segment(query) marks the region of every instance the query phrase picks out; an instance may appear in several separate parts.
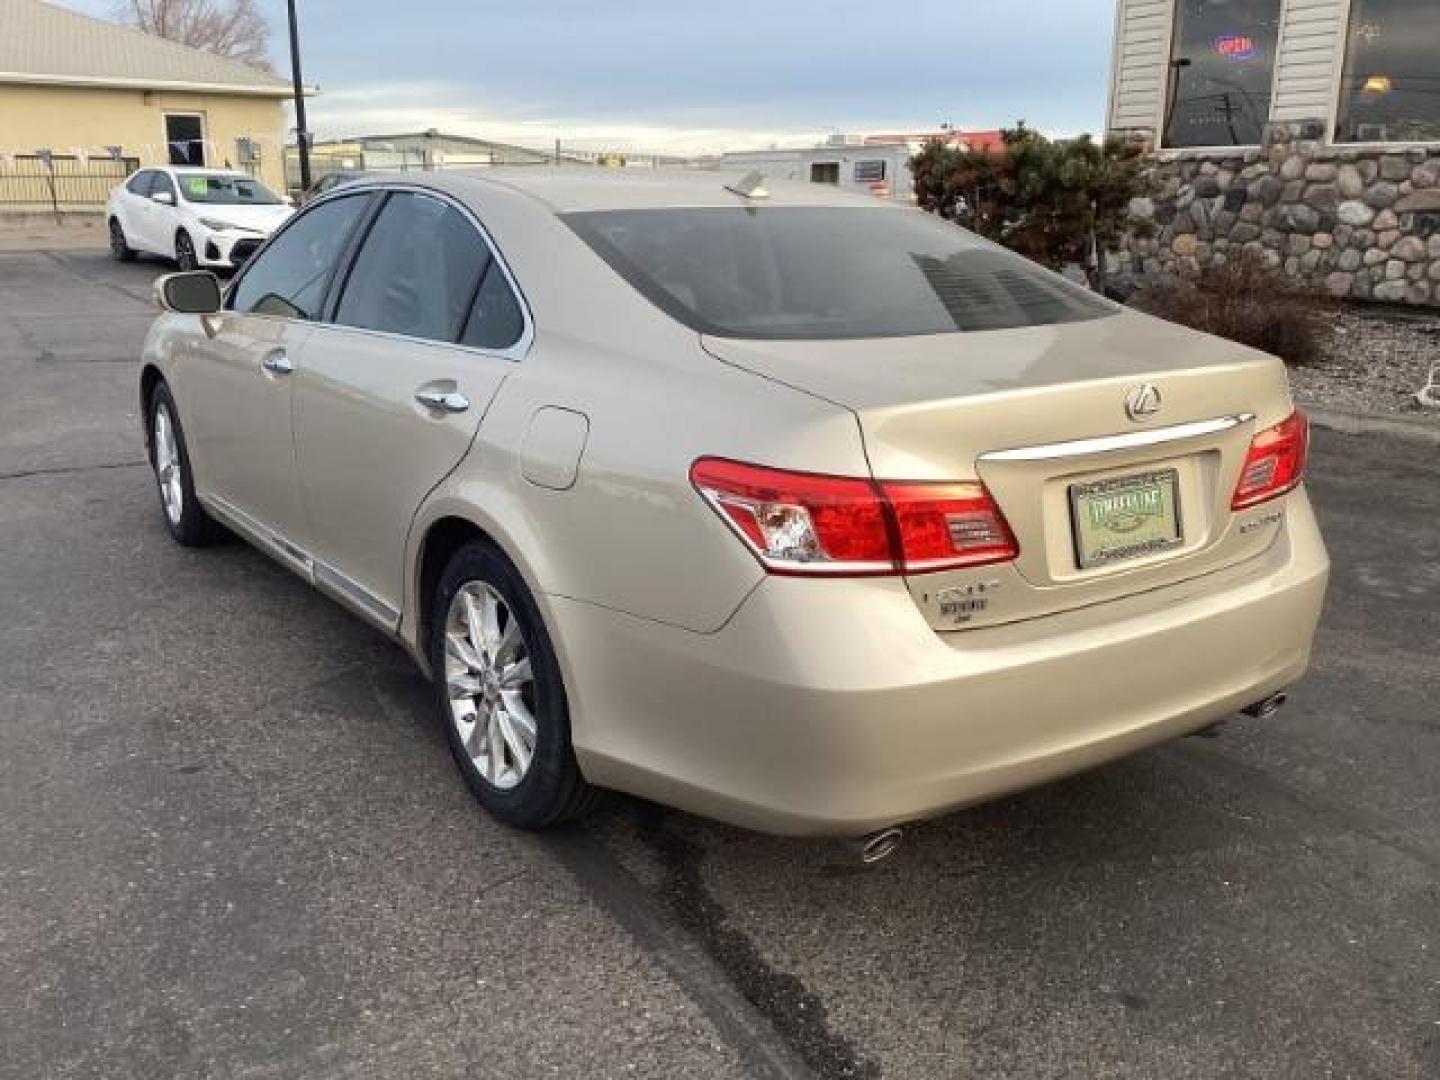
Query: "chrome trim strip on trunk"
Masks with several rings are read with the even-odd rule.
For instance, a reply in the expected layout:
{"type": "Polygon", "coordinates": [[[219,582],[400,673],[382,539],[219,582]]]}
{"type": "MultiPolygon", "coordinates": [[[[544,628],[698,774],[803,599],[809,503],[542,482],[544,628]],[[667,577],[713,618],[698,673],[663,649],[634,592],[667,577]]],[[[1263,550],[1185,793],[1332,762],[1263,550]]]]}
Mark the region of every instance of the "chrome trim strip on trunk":
{"type": "Polygon", "coordinates": [[[1230,430],[1256,419],[1253,413],[1235,415],[1140,431],[1026,447],[984,452],[977,459],[982,462],[1046,461],[1100,455],[1207,436],[1230,430]]]}

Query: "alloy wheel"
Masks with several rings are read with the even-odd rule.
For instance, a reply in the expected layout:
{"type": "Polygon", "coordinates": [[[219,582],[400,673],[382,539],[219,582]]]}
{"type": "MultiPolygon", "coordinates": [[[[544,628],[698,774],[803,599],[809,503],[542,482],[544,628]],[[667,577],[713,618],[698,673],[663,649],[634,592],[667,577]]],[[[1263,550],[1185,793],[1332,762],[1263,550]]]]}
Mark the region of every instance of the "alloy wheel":
{"type": "Polygon", "coordinates": [[[165,512],[172,525],[179,527],[184,511],[183,470],[172,418],[167,405],[162,402],[156,406],[153,423],[155,470],[165,512]]]}
{"type": "Polygon", "coordinates": [[[529,648],[515,612],[497,590],[483,581],[468,581],[456,592],[446,615],[444,673],[451,720],[468,757],[481,778],[499,790],[513,789],[524,779],[531,766],[537,743],[535,685],[529,648]]]}

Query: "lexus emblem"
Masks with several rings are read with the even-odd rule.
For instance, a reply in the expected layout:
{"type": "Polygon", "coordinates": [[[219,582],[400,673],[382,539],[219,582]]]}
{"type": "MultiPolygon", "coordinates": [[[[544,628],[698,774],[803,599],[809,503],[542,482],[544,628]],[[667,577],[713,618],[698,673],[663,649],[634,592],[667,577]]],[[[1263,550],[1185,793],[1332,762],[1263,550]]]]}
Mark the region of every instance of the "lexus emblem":
{"type": "Polygon", "coordinates": [[[1131,389],[1125,399],[1125,408],[1127,416],[1133,421],[1142,422],[1158,414],[1162,405],[1162,397],[1160,391],[1152,384],[1146,383],[1131,389]]]}

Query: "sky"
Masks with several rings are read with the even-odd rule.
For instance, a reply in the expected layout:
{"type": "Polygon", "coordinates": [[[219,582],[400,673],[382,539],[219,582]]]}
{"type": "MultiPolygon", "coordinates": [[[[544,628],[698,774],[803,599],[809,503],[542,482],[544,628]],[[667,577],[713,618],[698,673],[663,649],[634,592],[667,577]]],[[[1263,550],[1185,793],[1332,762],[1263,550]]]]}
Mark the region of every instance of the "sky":
{"type": "MultiPolygon", "coordinates": [[[[834,133],[931,130],[946,122],[963,129],[990,129],[1022,119],[1051,135],[1097,132],[1103,124],[1115,0],[534,0],[297,0],[305,80],[321,89],[306,105],[317,139],[429,129],[546,147],[558,138],[579,146],[688,153],[813,144],[834,133]]],[[[270,19],[276,71],[289,75],[284,0],[257,0],[270,19]]],[[[62,0],[69,7],[103,17],[113,10],[113,0],[62,0]]]]}

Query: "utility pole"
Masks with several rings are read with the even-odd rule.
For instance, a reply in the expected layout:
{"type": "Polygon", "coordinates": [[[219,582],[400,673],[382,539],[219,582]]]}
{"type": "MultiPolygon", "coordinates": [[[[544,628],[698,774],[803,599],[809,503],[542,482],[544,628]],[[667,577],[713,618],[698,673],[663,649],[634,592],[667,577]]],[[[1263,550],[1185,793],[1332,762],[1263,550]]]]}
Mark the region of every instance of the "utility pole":
{"type": "Polygon", "coordinates": [[[300,184],[302,192],[308,191],[311,185],[309,134],[307,127],[297,25],[296,0],[287,0],[290,47],[296,126],[297,146],[300,170],[300,184]]]}

